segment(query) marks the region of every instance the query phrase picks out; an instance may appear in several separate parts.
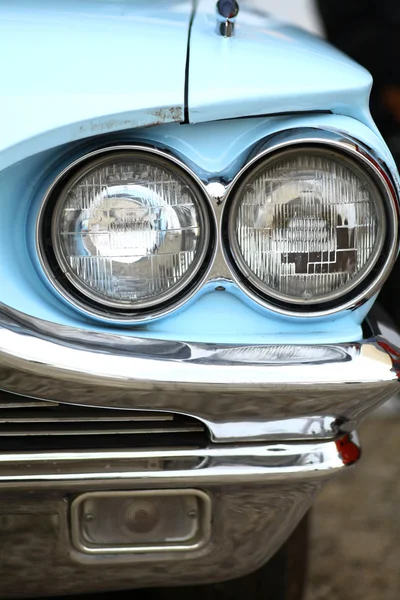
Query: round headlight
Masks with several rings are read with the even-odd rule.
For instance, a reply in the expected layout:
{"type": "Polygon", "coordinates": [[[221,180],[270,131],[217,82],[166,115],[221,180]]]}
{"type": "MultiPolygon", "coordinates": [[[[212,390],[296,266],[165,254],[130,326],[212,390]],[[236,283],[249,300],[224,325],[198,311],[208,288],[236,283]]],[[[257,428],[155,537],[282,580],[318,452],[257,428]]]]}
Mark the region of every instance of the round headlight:
{"type": "Polygon", "coordinates": [[[385,209],[382,194],[369,173],[350,157],[327,148],[297,147],[262,160],[243,177],[234,191],[229,217],[228,230],[230,249],[241,274],[260,292],[281,302],[312,305],[330,302],[350,292],[364,280],[376,264],[384,244],[386,232],[385,209]]]}
{"type": "Polygon", "coordinates": [[[190,285],[202,265],[209,239],[209,230],[205,202],[196,182],[179,165],[151,151],[129,149],[101,152],[68,172],[50,194],[44,228],[48,221],[51,244],[47,243],[65,283],[85,301],[89,300],[101,306],[130,311],[152,307],[166,302],[190,285]]]}

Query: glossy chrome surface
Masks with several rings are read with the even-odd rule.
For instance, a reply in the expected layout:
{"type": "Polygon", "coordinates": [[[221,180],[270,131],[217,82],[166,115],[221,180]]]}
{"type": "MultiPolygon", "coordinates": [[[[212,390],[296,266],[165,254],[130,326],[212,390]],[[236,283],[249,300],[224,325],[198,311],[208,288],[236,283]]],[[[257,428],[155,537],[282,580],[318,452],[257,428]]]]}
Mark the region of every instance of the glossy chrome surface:
{"type": "Polygon", "coordinates": [[[29,438],[39,438],[49,443],[49,437],[53,438],[51,444],[69,443],[72,448],[76,446],[78,438],[83,439],[95,436],[94,444],[102,443],[106,445],[112,436],[118,435],[119,440],[129,446],[151,436],[153,440],[157,438],[163,439],[167,444],[171,443],[171,439],[185,443],[185,439],[193,439],[192,434],[201,439],[206,437],[205,426],[197,420],[168,413],[159,413],[152,411],[112,410],[54,403],[48,401],[34,404],[28,400],[21,399],[20,403],[13,402],[14,395],[7,395],[7,401],[2,402],[2,395],[0,392],[0,447],[5,438],[17,438],[21,451],[29,438]],[[65,442],[66,435],[70,438],[70,442],[65,442]]]}
{"type": "Polygon", "coordinates": [[[197,417],[209,427],[214,440],[298,439],[310,437],[330,437],[340,429],[350,430],[370,410],[398,391],[400,367],[396,358],[396,334],[388,323],[385,338],[378,334],[361,342],[332,345],[297,345],[243,346],[187,343],[129,337],[113,334],[96,334],[79,329],[64,327],[28,318],[4,309],[0,329],[0,389],[38,399],[90,406],[175,412],[197,417]]]}
{"type": "Polygon", "coordinates": [[[234,22],[231,20],[227,19],[220,22],[219,23],[219,32],[223,37],[227,38],[231,37],[234,33],[234,22]]]}
{"type": "MultiPolygon", "coordinates": [[[[307,312],[301,311],[301,317],[326,316],[344,310],[352,310],[373,297],[380,289],[387,277],[396,259],[399,247],[398,232],[398,203],[396,190],[391,178],[390,172],[374,155],[373,151],[366,148],[358,141],[334,131],[309,128],[300,128],[284,131],[269,137],[248,156],[244,166],[230,182],[212,181],[201,181],[188,166],[169,154],[146,145],[118,146],[106,150],[132,149],[152,152],[173,162],[188,172],[207,199],[210,210],[211,227],[216,230],[215,246],[212,250],[209,262],[199,280],[189,289],[185,295],[169,306],[132,315],[121,315],[111,312],[105,315],[94,312],[87,306],[66,295],[65,290],[56,283],[53,276],[49,271],[40,243],[42,214],[52,186],[46,195],[37,223],[37,250],[43,267],[49,278],[63,296],[87,314],[103,321],[133,323],[146,322],[172,312],[183,306],[191,299],[205,290],[221,286],[233,294],[243,292],[261,308],[266,308],[277,313],[298,317],[300,313],[296,306],[288,309],[278,306],[257,294],[247,287],[229,256],[229,252],[225,246],[225,237],[230,207],[230,201],[240,180],[262,158],[297,145],[304,145],[331,148],[350,156],[369,172],[382,193],[387,212],[387,255],[376,278],[361,290],[354,290],[350,299],[346,297],[342,302],[338,299],[333,307],[314,307],[307,312]]],[[[75,164],[80,164],[83,157],[60,174],[56,181],[60,180],[75,164]]],[[[97,155],[105,150],[99,150],[89,156],[97,155]]]]}
{"type": "MultiPolygon", "coordinates": [[[[166,315],[187,301],[199,288],[204,280],[204,274],[193,283],[199,270],[203,266],[206,255],[213,246],[214,223],[209,221],[203,184],[187,166],[169,153],[148,146],[128,145],[118,145],[100,149],[84,155],[66,167],[54,180],[44,196],[36,226],[36,249],[42,267],[49,281],[64,299],[89,315],[105,320],[132,323],[166,315]],[[199,248],[193,261],[193,265],[179,283],[155,298],[132,303],[107,300],[100,301],[95,293],[91,293],[90,288],[77,281],[76,273],[72,278],[66,260],[56,242],[57,234],[53,223],[59,220],[60,205],[73,185],[79,180],[88,168],[104,164],[109,156],[128,156],[132,153],[154,156],[165,161],[165,165],[177,166],[187,177],[187,185],[191,187],[191,192],[196,199],[199,209],[199,227],[201,232],[199,248]],[[59,190],[51,225],[52,235],[51,247],[58,263],[73,287],[78,289],[82,295],[78,297],[61,282],[51,268],[46,250],[50,243],[44,236],[46,221],[46,213],[48,206],[54,199],[57,190],[59,190]],[[98,302],[98,308],[85,301],[85,297],[98,302]],[[62,185],[68,179],[68,188],[62,185]],[[125,309],[119,312],[114,309],[125,309]],[[138,313],[135,309],[141,309],[138,313]]],[[[152,272],[152,263],[141,273],[141,277],[150,277],[152,272]]]]}
{"type": "Polygon", "coordinates": [[[216,4],[217,20],[217,29],[218,33],[224,37],[231,37],[234,33],[235,20],[239,11],[239,6],[236,0],[219,0],[216,4]]]}
{"type": "Polygon", "coordinates": [[[218,0],[216,4],[216,8],[218,15],[224,19],[232,19],[236,17],[239,11],[239,6],[236,0],[218,0]]]}
{"type": "MultiPolygon", "coordinates": [[[[398,197],[388,169],[375,158],[372,151],[364,147],[357,141],[332,131],[313,129],[297,129],[284,132],[264,141],[263,147],[259,148],[248,161],[230,184],[223,205],[222,228],[230,216],[230,205],[234,200],[235,190],[242,178],[249,174],[261,159],[295,147],[296,145],[320,149],[332,149],[343,153],[344,159],[348,156],[353,158],[364,169],[369,173],[381,192],[387,213],[387,236],[386,247],[388,248],[384,263],[375,278],[363,289],[359,287],[352,292],[352,297],[345,296],[343,300],[337,298],[334,306],[328,308],[315,306],[307,312],[301,312],[301,316],[329,315],[341,310],[354,308],[372,297],[379,291],[390,272],[397,257],[399,249],[398,228],[398,197]]],[[[227,248],[223,247],[225,260],[236,284],[254,300],[272,310],[285,315],[300,315],[296,307],[285,308],[274,305],[273,301],[252,292],[246,285],[246,280],[237,275],[234,265],[228,255],[227,248]]]]}
{"type": "Polygon", "coordinates": [[[51,591],[53,595],[172,585],[186,585],[220,581],[243,575],[259,568],[276,552],[308,509],[316,493],[325,482],[345,469],[345,460],[339,453],[339,441],[318,443],[259,445],[181,450],[157,450],[114,452],[74,452],[0,454],[0,472],[2,543],[8,550],[3,553],[0,586],[0,597],[41,597],[48,586],[48,574],[51,573],[51,591]],[[209,543],[198,549],[171,554],[162,553],[90,556],[73,548],[69,524],[71,501],[81,493],[109,491],[171,490],[200,489],[210,497],[213,517],[209,543]]]}
{"type": "Polygon", "coordinates": [[[98,488],[106,485],[116,487],[127,482],[134,488],[146,488],[179,486],[193,487],[216,483],[227,485],[235,485],[245,481],[249,484],[285,481],[288,483],[304,479],[317,479],[329,476],[343,467],[343,462],[338,450],[336,435],[335,440],[326,441],[273,443],[266,445],[212,445],[202,448],[95,450],[65,450],[17,452],[5,451],[0,452],[0,490],[16,484],[21,487],[30,486],[34,488],[62,481],[64,486],[71,486],[77,489],[85,489],[92,481],[98,488]]]}
{"type": "Polygon", "coordinates": [[[216,5],[217,17],[217,32],[224,37],[230,37],[233,35],[235,27],[235,20],[239,11],[239,6],[236,0],[218,0],[216,5]]]}

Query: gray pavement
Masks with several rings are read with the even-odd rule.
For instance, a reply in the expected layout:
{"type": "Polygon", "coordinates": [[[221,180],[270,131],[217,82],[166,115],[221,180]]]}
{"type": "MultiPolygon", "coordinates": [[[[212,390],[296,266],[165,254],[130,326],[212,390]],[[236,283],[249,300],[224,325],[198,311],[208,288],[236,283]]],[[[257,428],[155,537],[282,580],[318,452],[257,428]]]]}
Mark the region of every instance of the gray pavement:
{"type": "Polygon", "coordinates": [[[363,455],[359,465],[328,485],[319,496],[313,512],[309,583],[307,600],[398,600],[400,596],[400,462],[399,458],[400,440],[400,416],[393,404],[382,411],[380,418],[372,418],[360,429],[360,437],[363,448],[363,455]]]}

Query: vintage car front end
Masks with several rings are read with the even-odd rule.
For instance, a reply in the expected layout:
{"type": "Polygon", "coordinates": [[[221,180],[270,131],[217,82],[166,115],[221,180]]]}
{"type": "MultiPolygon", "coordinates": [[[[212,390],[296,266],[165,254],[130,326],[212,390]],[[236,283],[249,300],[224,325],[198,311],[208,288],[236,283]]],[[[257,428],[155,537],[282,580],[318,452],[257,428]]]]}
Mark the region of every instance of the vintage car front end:
{"type": "Polygon", "coordinates": [[[361,452],[355,430],[363,417],[398,391],[400,337],[385,313],[373,304],[396,260],[398,251],[398,179],[394,163],[367,110],[370,75],[322,42],[245,9],[223,38],[214,2],[202,1],[195,7],[175,1],[166,12],[159,3],[89,2],[49,4],[42,0],[32,7],[4,3],[0,26],[4,45],[16,61],[2,60],[0,183],[0,451],[1,597],[14,597],[209,583],[232,579],[259,569],[279,549],[308,510],[321,485],[357,461],[361,452]]]}

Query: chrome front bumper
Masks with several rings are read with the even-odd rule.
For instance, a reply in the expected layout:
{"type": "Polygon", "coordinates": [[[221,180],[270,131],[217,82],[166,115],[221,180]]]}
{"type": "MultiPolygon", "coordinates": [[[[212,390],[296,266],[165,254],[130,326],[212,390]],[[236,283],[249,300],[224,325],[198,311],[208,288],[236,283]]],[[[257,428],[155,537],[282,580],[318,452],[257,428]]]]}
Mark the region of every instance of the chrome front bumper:
{"type": "MultiPolygon", "coordinates": [[[[264,564],[284,542],[309,507],[315,494],[327,479],[344,469],[349,453],[342,450],[338,441],[260,445],[211,445],[207,448],[187,450],[28,453],[4,454],[0,456],[0,520],[1,528],[0,597],[24,597],[73,593],[94,592],[152,586],[196,584],[226,580],[251,572],[264,564]],[[210,498],[212,514],[211,537],[205,545],[199,541],[198,547],[186,552],[154,552],[150,554],[130,554],[93,556],[76,550],[71,540],[70,518],[72,501],[81,493],[96,491],[183,489],[200,489],[210,498]]],[[[347,442],[355,461],[359,447],[353,442],[347,442]]]]}
{"type": "Polygon", "coordinates": [[[33,398],[105,408],[169,411],[193,416],[205,423],[215,442],[320,439],[329,439],[339,431],[352,431],[363,416],[398,391],[398,359],[399,336],[390,324],[385,323],[378,312],[371,319],[372,336],[360,342],[331,345],[309,345],[241,346],[189,343],[154,340],[111,334],[99,334],[38,321],[4,309],[0,322],[0,389],[33,398]]]}
{"type": "Polygon", "coordinates": [[[98,407],[152,410],[183,413],[203,421],[212,439],[201,447],[82,451],[0,452],[1,528],[0,597],[32,596],[49,593],[45,579],[50,575],[53,594],[220,581],[248,573],[265,563],[286,539],[311,504],[313,496],[328,479],[359,459],[357,437],[347,435],[370,410],[398,391],[400,341],[394,329],[376,312],[370,321],[370,336],[362,342],[319,346],[223,346],[155,341],[112,335],[96,335],[40,322],[4,312],[0,330],[0,389],[38,399],[98,407]],[[92,556],[77,549],[71,541],[70,506],[79,494],[95,491],[186,489],[198,489],[209,496],[212,513],[211,538],[190,551],[92,556]]]}

